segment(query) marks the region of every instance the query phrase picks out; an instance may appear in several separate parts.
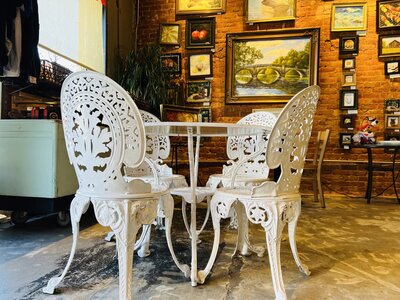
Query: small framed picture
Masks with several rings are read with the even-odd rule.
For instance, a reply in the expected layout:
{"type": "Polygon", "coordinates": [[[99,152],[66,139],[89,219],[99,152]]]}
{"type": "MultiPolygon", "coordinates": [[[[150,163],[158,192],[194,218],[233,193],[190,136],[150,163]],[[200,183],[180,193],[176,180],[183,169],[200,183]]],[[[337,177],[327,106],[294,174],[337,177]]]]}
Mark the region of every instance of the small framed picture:
{"type": "Polygon", "coordinates": [[[340,37],[339,46],[339,54],[342,55],[357,55],[358,53],[358,49],[359,41],[358,36],[342,36],[344,37],[340,37]]]}
{"type": "Polygon", "coordinates": [[[186,22],[186,49],[207,48],[213,48],[215,45],[215,18],[201,18],[199,19],[188,19],[186,22]]]}
{"type": "Polygon", "coordinates": [[[356,115],[346,114],[348,115],[341,115],[340,118],[340,127],[343,128],[354,128],[355,126],[355,121],[356,115]]]}
{"type": "Polygon", "coordinates": [[[159,44],[162,45],[175,45],[179,46],[180,44],[180,25],[177,23],[160,23],[160,35],[159,44]]]}
{"type": "Polygon", "coordinates": [[[378,32],[386,30],[400,29],[400,0],[383,0],[376,2],[376,29],[378,32]]]}
{"type": "Polygon", "coordinates": [[[356,59],[354,58],[346,58],[342,60],[344,61],[343,62],[342,66],[343,70],[350,70],[355,68],[356,64],[356,59]]]}
{"type": "Polygon", "coordinates": [[[173,74],[180,74],[181,72],[181,54],[179,53],[174,53],[172,54],[165,54],[160,56],[160,62],[163,70],[168,73],[173,74]]]}
{"type": "MultiPolygon", "coordinates": [[[[392,132],[388,133],[385,133],[384,136],[384,140],[387,141],[400,141],[400,133],[396,132],[392,132]]],[[[385,153],[394,153],[396,149],[386,148],[384,150],[385,153]]]]}
{"type": "Polygon", "coordinates": [[[167,95],[166,96],[168,103],[173,104],[178,104],[180,99],[179,98],[180,94],[180,90],[178,85],[174,84],[169,84],[167,87],[166,91],[167,95]]]}
{"type": "Polygon", "coordinates": [[[189,102],[207,102],[211,101],[211,82],[209,81],[190,81],[186,83],[186,101],[189,102]]]}
{"type": "Polygon", "coordinates": [[[347,71],[349,72],[343,72],[342,75],[342,86],[355,86],[356,84],[356,73],[352,71],[347,71]]]}
{"type": "Polygon", "coordinates": [[[400,129],[400,115],[392,114],[386,114],[385,117],[385,128],[388,129],[400,129]]]}
{"type": "Polygon", "coordinates": [[[385,105],[385,112],[390,113],[399,113],[400,111],[400,100],[398,99],[386,99],[384,103],[385,105]]]}
{"type": "Polygon", "coordinates": [[[367,29],[367,3],[366,2],[362,3],[344,3],[332,4],[331,29],[331,31],[362,31],[367,29]]]}
{"type": "Polygon", "coordinates": [[[341,146],[346,146],[347,144],[347,146],[352,144],[352,134],[350,133],[339,133],[340,140],[339,141],[339,142],[341,146]]]}
{"type": "Polygon", "coordinates": [[[358,90],[341,90],[340,93],[340,109],[358,109],[358,90]]]}
{"type": "Polygon", "coordinates": [[[378,56],[381,57],[391,57],[400,56],[400,37],[399,33],[394,35],[379,35],[378,38],[378,56]]]}
{"type": "Polygon", "coordinates": [[[400,62],[400,61],[387,61],[389,62],[385,62],[385,75],[391,75],[400,74],[399,66],[400,62]]]}
{"type": "Polygon", "coordinates": [[[212,54],[208,53],[204,53],[206,54],[192,54],[188,56],[189,68],[189,77],[192,78],[212,77],[212,54]]]}

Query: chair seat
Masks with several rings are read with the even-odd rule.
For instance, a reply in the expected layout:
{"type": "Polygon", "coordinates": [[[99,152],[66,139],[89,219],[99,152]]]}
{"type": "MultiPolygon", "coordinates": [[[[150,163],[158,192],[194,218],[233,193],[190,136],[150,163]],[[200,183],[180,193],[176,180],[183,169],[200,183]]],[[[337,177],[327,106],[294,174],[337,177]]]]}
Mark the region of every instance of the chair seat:
{"type": "MultiPolygon", "coordinates": [[[[235,186],[239,186],[256,185],[261,183],[268,179],[263,176],[257,176],[241,175],[237,175],[235,178],[235,183],[234,181],[235,186]]],[[[209,178],[207,185],[214,188],[220,186],[226,187],[230,185],[232,180],[232,176],[231,175],[219,174],[212,174],[209,178]]]]}
{"type": "MultiPolygon", "coordinates": [[[[190,187],[182,187],[178,188],[174,188],[170,190],[170,194],[180,196],[184,198],[186,202],[191,203],[193,202],[192,199],[191,195],[192,191],[190,187]]],[[[196,187],[196,203],[199,203],[203,201],[206,197],[210,197],[214,194],[215,190],[210,187],[196,187]]]]}

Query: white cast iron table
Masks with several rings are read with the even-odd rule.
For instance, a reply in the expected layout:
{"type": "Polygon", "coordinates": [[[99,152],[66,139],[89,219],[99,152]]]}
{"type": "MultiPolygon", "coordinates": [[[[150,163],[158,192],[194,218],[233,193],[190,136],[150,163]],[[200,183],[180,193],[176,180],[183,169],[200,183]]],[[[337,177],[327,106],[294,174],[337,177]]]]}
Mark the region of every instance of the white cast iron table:
{"type": "MultiPolygon", "coordinates": [[[[240,136],[262,135],[270,132],[271,128],[260,126],[245,124],[221,123],[184,122],[160,122],[158,123],[149,123],[145,124],[146,135],[154,135],[177,136],[187,137],[187,141],[190,176],[190,187],[191,199],[196,199],[196,194],[200,146],[200,139],[203,137],[217,137],[240,136]],[[196,146],[194,150],[194,137],[196,137],[196,146]]],[[[195,200],[191,202],[191,218],[190,222],[191,240],[191,262],[190,275],[192,286],[204,283],[205,279],[211,270],[212,264],[209,262],[204,270],[198,272],[197,263],[197,246],[196,213],[197,208],[195,200]]],[[[179,264],[179,262],[175,261],[178,267],[186,274],[189,268],[188,266],[179,264]]],[[[256,152],[259,153],[264,149],[260,149],[256,152]]]]}

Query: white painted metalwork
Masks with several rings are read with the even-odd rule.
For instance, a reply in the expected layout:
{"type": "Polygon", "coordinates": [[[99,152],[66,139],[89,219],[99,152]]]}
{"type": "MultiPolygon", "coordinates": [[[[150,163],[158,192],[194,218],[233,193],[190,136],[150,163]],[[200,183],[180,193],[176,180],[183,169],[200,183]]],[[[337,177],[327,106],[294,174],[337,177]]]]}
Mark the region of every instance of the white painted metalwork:
{"type": "Polygon", "coordinates": [[[266,232],[267,247],[276,299],[287,299],[282,277],[280,258],[280,247],[283,227],[288,223],[289,231],[289,239],[294,258],[301,272],[307,275],[311,274],[307,267],[301,262],[297,252],[295,237],[295,231],[301,208],[301,197],[299,189],[306,154],[316,108],[321,89],[317,86],[311,86],[296,94],[285,106],[269,136],[266,149],[266,163],[270,169],[282,168],[278,182],[266,181],[257,186],[247,187],[234,187],[233,181],[231,187],[217,189],[211,201],[211,211],[215,233],[214,243],[211,257],[201,277],[205,278],[209,273],[215,260],[220,240],[220,218],[228,218],[231,207],[235,206],[238,215],[239,227],[239,235],[243,235],[242,226],[247,219],[256,224],[260,224],[266,232]]]}
{"type": "MultiPolygon", "coordinates": [[[[127,166],[134,168],[140,166],[145,159],[146,138],[143,124],[139,111],[127,92],[106,76],[88,71],[72,73],[64,82],[61,93],[61,104],[64,133],[69,159],[75,170],[79,183],[79,187],[71,204],[70,210],[73,235],[73,243],[70,256],[62,275],[51,278],[43,291],[52,294],[55,288],[64,278],[72,262],[77,244],[79,232],[79,223],[82,215],[88,208],[90,201],[93,205],[96,218],[101,225],[110,227],[116,236],[119,267],[119,299],[131,299],[132,264],[135,238],[138,230],[142,224],[150,224],[156,218],[158,201],[162,198],[162,205],[166,218],[166,231],[168,246],[172,249],[170,234],[171,222],[174,204],[168,190],[162,187],[157,188],[141,180],[135,179],[129,182],[125,180],[124,173],[127,166]]],[[[172,253],[175,262],[177,257],[172,253]]]]}

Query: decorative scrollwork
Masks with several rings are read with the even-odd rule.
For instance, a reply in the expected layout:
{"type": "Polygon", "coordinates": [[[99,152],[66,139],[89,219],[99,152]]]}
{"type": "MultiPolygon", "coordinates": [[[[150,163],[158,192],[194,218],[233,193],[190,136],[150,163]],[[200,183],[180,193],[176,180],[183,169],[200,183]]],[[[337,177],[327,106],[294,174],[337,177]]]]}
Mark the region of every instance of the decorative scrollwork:
{"type": "Polygon", "coordinates": [[[246,208],[246,212],[248,217],[252,223],[257,224],[265,223],[268,219],[268,212],[266,208],[262,206],[257,204],[258,203],[253,203],[246,208]]]}

